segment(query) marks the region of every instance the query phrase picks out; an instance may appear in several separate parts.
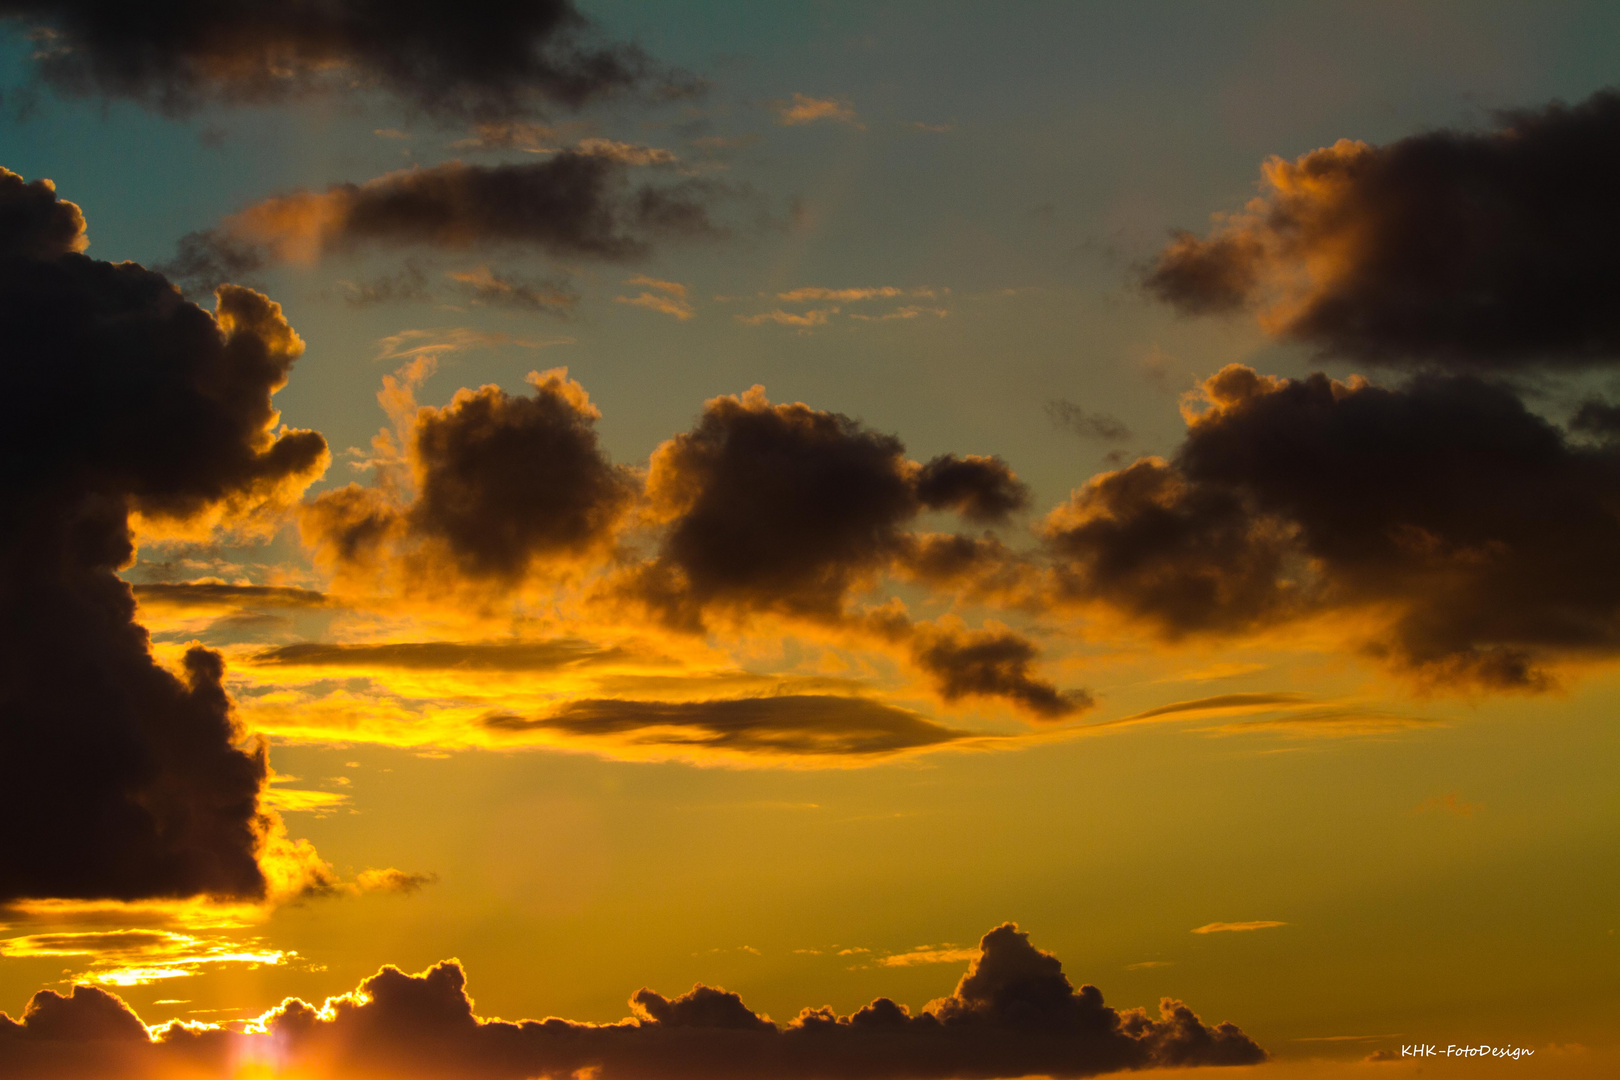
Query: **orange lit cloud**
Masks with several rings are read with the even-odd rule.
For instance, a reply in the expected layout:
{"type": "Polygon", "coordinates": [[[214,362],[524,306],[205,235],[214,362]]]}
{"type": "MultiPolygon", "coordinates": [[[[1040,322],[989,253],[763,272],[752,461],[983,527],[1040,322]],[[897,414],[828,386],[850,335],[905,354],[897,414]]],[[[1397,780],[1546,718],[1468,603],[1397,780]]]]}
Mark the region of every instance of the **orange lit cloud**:
{"type": "Polygon", "coordinates": [[[864,130],[849,102],[839,98],[814,98],[795,91],[790,101],[778,102],[773,106],[779,125],[795,126],[827,121],[842,123],[864,130]]]}

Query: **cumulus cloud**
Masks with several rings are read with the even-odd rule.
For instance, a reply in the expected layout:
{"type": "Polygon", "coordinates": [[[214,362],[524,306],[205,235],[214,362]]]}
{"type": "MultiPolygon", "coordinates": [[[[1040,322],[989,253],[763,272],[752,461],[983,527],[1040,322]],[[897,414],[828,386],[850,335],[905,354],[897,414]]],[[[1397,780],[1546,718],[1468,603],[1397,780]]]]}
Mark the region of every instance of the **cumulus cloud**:
{"type": "Polygon", "coordinates": [[[462,390],[443,408],[415,408],[408,376],[386,382],[383,399],[404,425],[413,491],[408,496],[383,488],[351,485],[322,494],[304,509],[301,525],[306,543],[338,568],[375,573],[403,573],[408,579],[429,580],[450,575],[485,583],[512,584],[543,563],[553,567],[595,555],[613,541],[615,526],[629,506],[636,489],[630,474],[608,461],[593,428],[599,414],[580,385],[566,377],[566,368],[530,374],[533,396],[513,397],[494,385],[462,390]]]}
{"type": "Polygon", "coordinates": [[[1350,622],[1366,653],[1428,681],[1533,689],[1549,685],[1547,664],[1613,655],[1620,646],[1620,579],[1610,566],[1620,527],[1612,508],[1620,491],[1620,448],[1578,441],[1527,408],[1510,388],[1471,376],[1423,375],[1394,388],[1315,375],[1302,379],[1268,378],[1235,364],[1203,383],[1206,410],[1191,415],[1187,437],[1170,461],[1150,458],[1089,481],[1044,526],[1062,593],[1150,624],[1168,638],[1258,631],[1303,617],[1334,613],[1350,622]]]}
{"type": "Polygon", "coordinates": [[[592,24],[567,0],[535,0],[525,3],[483,0],[448,8],[433,4],[406,6],[374,0],[316,4],[245,3],[206,5],[170,2],[144,5],[137,11],[87,0],[3,0],[0,15],[27,26],[37,43],[35,62],[39,75],[62,93],[130,100],[168,114],[186,114],[209,102],[260,103],[318,91],[351,92],[357,87],[378,90],[411,108],[442,119],[473,118],[494,121],[559,106],[575,108],[601,96],[655,85],[664,93],[696,88],[690,77],[660,72],[645,54],[630,45],[593,43],[592,24]]]}
{"type": "Polygon", "coordinates": [[[1062,715],[1084,699],[1064,697],[1029,672],[1036,649],[1008,631],[973,638],[934,630],[924,639],[907,619],[857,619],[849,613],[850,596],[894,572],[939,582],[968,573],[968,563],[993,558],[995,548],[970,541],[961,564],[947,571],[938,538],[915,535],[905,527],[925,508],[950,510],[973,522],[999,521],[1027,501],[1027,490],[1002,460],[991,457],[941,455],[922,465],[908,460],[898,438],[871,431],[848,417],[796,403],[772,405],[758,386],[741,396],[712,398],[694,429],[662,444],[652,456],[646,488],[651,517],[661,525],[658,553],[626,576],[624,590],[671,625],[698,631],[714,613],[731,619],[766,613],[828,625],[856,625],[893,644],[908,644],[915,664],[932,676],[947,701],[970,695],[998,696],[1045,716],[1062,715]]]}
{"type": "Polygon", "coordinates": [[[1539,364],[1571,366],[1607,363],[1620,354],[1620,317],[1612,301],[1620,282],[1612,253],[1620,242],[1620,212],[1610,194],[1620,180],[1620,94],[1606,89],[1579,103],[1503,113],[1493,131],[1429,131],[1381,147],[1345,140],[1290,161],[1273,158],[1263,167],[1263,193],[1240,212],[1220,217],[1207,237],[1179,233],[1146,277],[1147,289],[1189,314],[1255,309],[1268,330],[1371,364],[1437,363],[1459,369],[1502,370],[1539,364]]]}
{"type": "Polygon", "coordinates": [[[184,300],[163,277],[132,263],[110,264],[87,258],[82,214],[50,186],[0,169],[0,333],[8,352],[0,371],[0,458],[11,464],[0,484],[9,512],[0,527],[0,686],[0,818],[16,824],[0,833],[0,900],[33,897],[138,899],[202,894],[253,899],[330,877],[309,846],[292,844],[258,799],[268,771],[263,744],[242,748],[242,733],[222,685],[222,657],[200,646],[186,651],[178,674],[155,662],[129,587],[115,573],[133,559],[135,528],[148,535],[202,535],[219,526],[270,528],[327,466],[327,446],[318,433],[285,429],[270,401],[304,346],[274,303],[247,288],[221,287],[212,313],[184,300]]]}
{"type": "Polygon", "coordinates": [[[1014,924],[1004,924],[984,936],[956,990],[915,1014],[883,997],[844,1017],[827,1008],[806,1008],[784,1025],[751,1010],[737,994],[701,984],[672,999],[645,987],[631,997],[632,1018],[613,1024],[587,1024],[558,1019],[512,1022],[478,1017],[460,965],[449,960],[414,976],[386,966],[349,995],[328,1000],[320,1010],[294,998],[266,1013],[241,1033],[171,1024],[150,1035],[132,1011],[113,995],[80,985],[69,997],[41,990],[18,1022],[0,1014],[0,1062],[33,1076],[61,1076],[112,1069],[137,1076],[181,1065],[204,1070],[232,1061],[259,1063],[309,1076],[457,1077],[472,1080],[574,1074],[621,1080],[710,1077],[877,1080],[898,1075],[927,1080],[1030,1076],[1078,1077],[1127,1069],[1260,1063],[1267,1054],[1233,1024],[1206,1025],[1180,1001],[1163,999],[1157,1017],[1108,1007],[1096,986],[1073,987],[1056,958],[1033,947],[1014,924]]]}
{"type": "Polygon", "coordinates": [[[689,179],[665,184],[631,183],[629,167],[619,157],[567,150],[539,160],[493,165],[468,164],[458,161],[386,174],[361,184],[348,183],[272,197],[236,213],[216,229],[183,238],[173,273],[196,283],[211,284],[243,268],[252,269],[271,259],[304,264],[332,254],[411,246],[453,251],[492,247],[528,248],[562,258],[587,257],[618,261],[644,256],[657,241],[715,236],[724,231],[710,216],[720,189],[709,183],[689,179]]]}

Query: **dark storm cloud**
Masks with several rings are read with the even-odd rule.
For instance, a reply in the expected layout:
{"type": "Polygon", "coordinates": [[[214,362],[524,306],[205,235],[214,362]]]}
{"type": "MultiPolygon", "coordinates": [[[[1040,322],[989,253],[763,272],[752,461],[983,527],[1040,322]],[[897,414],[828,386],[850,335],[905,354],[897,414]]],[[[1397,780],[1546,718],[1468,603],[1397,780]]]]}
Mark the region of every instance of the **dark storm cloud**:
{"type": "Polygon", "coordinates": [[[261,103],[319,90],[377,89],[411,108],[442,119],[496,120],[532,113],[554,105],[574,108],[608,94],[653,85],[664,94],[696,87],[691,77],[658,72],[647,56],[633,46],[592,42],[591,25],[568,0],[471,0],[451,6],[426,0],[336,0],[332,2],[245,0],[222,4],[188,0],[153,0],[135,5],[106,0],[0,0],[0,15],[34,34],[38,75],[68,95],[127,99],[168,114],[185,114],[208,102],[261,103]]]}
{"type": "Polygon", "coordinates": [[[571,702],[549,717],[533,720],[497,714],[484,720],[491,730],[515,733],[549,729],[571,735],[627,741],[640,745],[686,746],[760,754],[806,756],[875,756],[940,745],[970,736],[969,732],[949,728],[907,710],[860,698],[830,695],[780,695],[765,697],[684,702],[590,699],[571,702]]]}
{"type": "Polygon", "coordinates": [[[1182,233],[1163,253],[1145,282],[1153,293],[1191,314],[1257,308],[1271,330],[1368,363],[1393,364],[1430,361],[1459,369],[1502,370],[1538,364],[1569,366],[1606,363],[1620,356],[1620,262],[1620,205],[1612,196],[1620,182],[1620,94],[1606,89],[1580,103],[1503,113],[1495,131],[1430,131],[1380,147],[1346,141],[1287,162],[1274,157],[1265,167],[1266,188],[1261,198],[1223,221],[1206,239],[1182,233]]]}
{"type": "Polygon", "coordinates": [[[446,407],[417,409],[412,422],[410,453],[417,488],[410,502],[395,502],[378,490],[351,485],[322,495],[306,508],[303,523],[305,540],[341,563],[367,564],[384,558],[410,562],[423,543],[430,547],[416,573],[443,571],[441,555],[464,577],[489,582],[515,582],[538,563],[556,563],[597,553],[612,542],[615,527],[636,493],[632,475],[608,461],[593,427],[598,414],[581,387],[560,370],[532,375],[533,397],[513,397],[494,385],[459,391],[446,407]]]}
{"type": "MultiPolygon", "coordinates": [[[[610,155],[569,150],[526,162],[485,166],[453,162],[389,173],[361,184],[343,183],[320,191],[299,191],[266,199],[234,215],[218,228],[182,238],[177,259],[166,268],[195,287],[212,285],[275,260],[309,262],[326,255],[411,246],[453,251],[481,248],[528,248],[561,258],[588,257],[620,262],[645,256],[658,241],[720,237],[726,230],[711,217],[711,210],[727,192],[712,182],[688,179],[659,184],[631,182],[635,168],[610,155]]],[[[471,280],[467,285],[500,291],[497,282],[471,280]]],[[[536,304],[544,297],[532,286],[525,295],[536,304]]],[[[560,291],[546,303],[563,303],[560,291]]]]}
{"type": "Polygon", "coordinates": [[[1366,651],[1425,679],[1532,689],[1546,684],[1548,663],[1614,655],[1620,648],[1620,578],[1612,563],[1620,538],[1620,447],[1571,441],[1563,430],[1528,410],[1512,389],[1471,376],[1422,375],[1395,389],[1315,375],[1299,380],[1265,378],[1234,364],[1204,383],[1209,409],[1192,420],[1186,440],[1169,463],[1150,458],[1093,480],[1047,522],[1047,540],[1059,563],[1058,580],[1071,596],[1101,603],[1155,626],[1167,636],[1263,629],[1302,615],[1338,613],[1358,622],[1366,651]]]}
{"type": "Polygon", "coordinates": [[[952,993],[915,1014],[883,997],[847,1016],[808,1007],[784,1026],[750,1010],[737,994],[701,985],[673,999],[643,988],[630,1001],[634,1019],[602,1026],[561,1020],[508,1022],[477,1017],[459,964],[448,960],[415,977],[388,966],[363,982],[357,993],[330,1000],[324,1013],[294,998],[265,1016],[263,1035],[188,1031],[176,1024],[160,1029],[154,1041],[116,997],[81,988],[69,999],[42,990],[20,1024],[0,1018],[0,1062],[39,1076],[68,1075],[88,1062],[135,1076],[185,1064],[204,1071],[234,1061],[271,1060],[310,1077],[438,1077],[464,1080],[598,1074],[605,1080],[685,1080],[739,1078],[774,1080],[961,1080],[1038,1075],[1072,1078],[1128,1069],[1253,1064],[1267,1060],[1265,1052],[1233,1024],[1206,1025],[1181,1002],[1163,999],[1157,1020],[1138,1009],[1121,1012],[1106,1005],[1095,986],[1073,987],[1056,958],[1033,947],[1014,924],[1006,924],[983,936],[978,956],[952,993]]]}
{"type": "Polygon", "coordinates": [[[214,314],[183,300],[164,278],[131,263],[114,265],[86,258],[79,208],[56,199],[52,187],[0,170],[0,456],[0,734],[0,887],[0,901],[24,897],[133,898],[194,895],[261,896],[267,885],[259,861],[277,826],[257,805],[266,770],[263,748],[241,750],[218,654],[194,646],[178,676],[156,664],[135,615],[135,596],[115,572],[133,558],[130,514],[139,512],[147,528],[262,514],[290,504],[326,467],[327,445],[316,432],[279,430],[271,400],[303,346],[275,304],[248,289],[221,288],[214,314]]]}

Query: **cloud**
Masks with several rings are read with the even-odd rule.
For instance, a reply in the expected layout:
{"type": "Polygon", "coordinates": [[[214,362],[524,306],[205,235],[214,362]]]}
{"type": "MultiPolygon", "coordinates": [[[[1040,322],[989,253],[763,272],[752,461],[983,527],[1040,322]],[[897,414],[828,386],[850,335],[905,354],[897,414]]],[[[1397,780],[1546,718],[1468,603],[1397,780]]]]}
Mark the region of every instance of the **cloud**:
{"type": "Polygon", "coordinates": [[[1031,670],[1039,654],[1034,644],[1003,628],[974,632],[925,626],[917,629],[912,658],[917,665],[934,676],[940,694],[948,703],[969,696],[1004,698],[1040,719],[1058,719],[1093,706],[1092,696],[1082,690],[1059,692],[1053,685],[1035,677],[1031,670]]]}
{"type": "Polygon", "coordinates": [[[450,272],[445,276],[460,287],[472,303],[499,308],[566,315],[578,302],[580,297],[561,283],[552,281],[528,281],[495,272],[487,266],[480,266],[470,270],[450,272]]]}
{"type": "Polygon", "coordinates": [[[915,486],[918,499],[929,509],[953,511],[968,521],[978,523],[994,523],[1004,521],[1010,514],[1029,506],[1029,491],[1002,459],[992,456],[944,454],[929,460],[916,475],[915,486]]]}
{"type": "Polygon", "coordinates": [[[690,303],[676,296],[656,294],[648,291],[644,291],[633,297],[619,296],[615,298],[616,302],[645,308],[663,314],[671,315],[681,322],[693,318],[695,313],[690,303]]]}
{"type": "Polygon", "coordinates": [[[303,1076],[453,1076],[471,1080],[509,1080],[538,1075],[599,1075],[605,1080],[751,1078],[877,1080],[898,1075],[930,1080],[959,1077],[1084,1076],[1125,1069],[1250,1064],[1267,1060],[1265,1052],[1232,1024],[1206,1025],[1181,1002],[1163,999],[1158,1017],[1108,1007],[1095,986],[1073,987],[1055,956],[1036,950],[1012,923],[986,933],[954,992],[915,1014],[883,997],[845,1017],[828,1008],[806,1008],[784,1025],[754,1012],[735,993],[702,985],[672,999],[645,987],[631,997],[632,1018],[614,1024],[588,1024],[558,1019],[512,1022],[477,1017],[460,964],[448,960],[414,976],[386,966],[350,994],[328,1000],[320,1010],[292,998],[238,1032],[169,1025],[150,1035],[132,1011],[113,995],[80,985],[68,998],[47,990],[35,995],[20,1022],[0,1016],[0,1063],[31,1076],[107,1073],[147,1075],[184,1064],[196,1071],[218,1070],[228,1062],[255,1062],[303,1076]]]}
{"type": "Polygon", "coordinates": [[[1213,922],[1194,929],[1190,933],[1199,934],[1205,934],[1227,932],[1246,932],[1289,925],[1285,922],[1269,920],[1256,920],[1240,922],[1213,922]]]}
{"type": "Polygon", "coordinates": [[[646,286],[649,291],[644,291],[633,298],[621,296],[616,297],[616,302],[645,307],[651,310],[670,315],[684,322],[695,315],[692,305],[688,302],[688,289],[684,284],[639,275],[626,280],[624,284],[646,286]]]}
{"type": "Polygon", "coordinates": [[[864,125],[860,123],[851,104],[846,100],[839,98],[819,99],[795,92],[790,101],[781,101],[773,103],[772,107],[776,114],[778,125],[795,126],[827,121],[844,123],[864,131],[864,125]]]}
{"type": "Polygon", "coordinates": [[[1274,157],[1263,166],[1264,192],[1240,212],[1219,217],[1206,238],[1180,233],[1145,278],[1149,291],[1190,314],[1254,309],[1267,329],[1370,364],[1437,363],[1458,369],[1505,370],[1535,365],[1572,366],[1606,363],[1620,356],[1620,318],[1612,301],[1620,282],[1612,252],[1620,242],[1620,212],[1611,196],[1620,176],[1620,94],[1606,89],[1577,104],[1502,113],[1494,131],[1429,131],[1381,147],[1344,140],[1289,162],[1274,157]]]}
{"type": "Polygon", "coordinates": [[[1074,403],[1063,399],[1056,399],[1048,402],[1046,406],[1047,415],[1055,426],[1066,429],[1084,438],[1108,442],[1123,442],[1131,439],[1133,434],[1124,422],[1109,414],[1100,412],[1088,412],[1074,403]]]}
{"type": "Polygon", "coordinates": [[[976,948],[956,948],[949,946],[919,946],[907,952],[888,955],[876,959],[876,964],[887,967],[908,967],[928,964],[945,963],[956,963],[975,960],[980,956],[980,950],[976,948]]]}
{"type": "MultiPolygon", "coordinates": [[[[849,598],[891,572],[946,578],[935,556],[936,541],[905,530],[924,508],[949,509],[972,521],[1000,520],[1028,498],[1024,486],[999,458],[943,455],[922,466],[907,459],[899,439],[868,430],[844,415],[815,410],[801,403],[772,405],[758,386],[742,396],[710,399],[695,428],[664,443],[652,455],[646,486],[648,516],[661,527],[657,555],[622,576],[621,591],[674,627],[691,631],[703,629],[712,614],[736,620],[766,614],[850,629],[908,649],[916,665],[931,675],[947,701],[970,695],[996,695],[1048,718],[1068,711],[1083,700],[1065,698],[1029,673],[1035,649],[1006,630],[975,636],[935,628],[925,636],[906,618],[855,619],[848,610],[849,598]],[[912,568],[912,558],[929,560],[912,568]]],[[[963,575],[986,551],[970,543],[972,550],[954,570],[963,575]]]]}
{"type": "Polygon", "coordinates": [[[386,382],[382,398],[404,427],[413,490],[409,497],[384,489],[351,485],[321,494],[304,509],[301,526],[305,541],[328,563],[361,573],[403,574],[404,579],[425,582],[452,577],[500,585],[517,582],[534,569],[591,558],[612,542],[617,522],[628,509],[636,487],[628,472],[609,463],[593,429],[599,414],[581,386],[561,368],[529,375],[533,396],[515,398],[494,385],[459,391],[447,406],[414,408],[409,375],[386,382]]]}
{"type": "Polygon", "coordinates": [[[358,875],[354,884],[356,891],[364,893],[387,893],[401,895],[412,895],[429,885],[437,883],[439,879],[436,874],[409,873],[391,867],[384,869],[366,869],[358,875]]]}
{"type": "Polygon", "coordinates": [[[9,514],[0,531],[0,647],[6,671],[0,696],[0,818],[17,824],[0,833],[0,901],[39,897],[137,899],[205,894],[249,900],[318,883],[329,874],[310,848],[287,840],[278,818],[259,804],[267,770],[264,744],[240,746],[243,735],[222,685],[222,657],[200,646],[187,649],[177,673],[155,662],[130,589],[115,573],[133,559],[135,536],[201,537],[223,526],[245,534],[269,532],[327,465],[328,453],[320,434],[283,428],[271,401],[304,346],[275,303],[249,289],[222,287],[212,313],[182,299],[164,278],[133,263],[109,264],[86,257],[82,213],[45,183],[0,170],[0,334],[12,359],[0,371],[0,458],[11,463],[0,486],[9,514]]]}
{"type": "Polygon", "coordinates": [[[250,969],[287,963],[297,953],[263,948],[256,939],[244,942],[218,935],[202,935],[150,929],[123,929],[104,931],[43,933],[0,939],[0,958],[47,958],[90,967],[89,981],[109,986],[141,986],[168,979],[188,977],[222,965],[243,965],[250,969]]]}
{"type": "Polygon", "coordinates": [[[789,312],[780,309],[748,316],[740,315],[733,316],[737,321],[745,325],[757,326],[769,323],[806,329],[827,323],[829,315],[838,313],[839,309],[834,307],[825,309],[813,309],[800,313],[789,312]]]}
{"type": "Polygon", "coordinates": [[[970,737],[969,732],[949,728],[910,711],[867,699],[822,694],[672,702],[607,699],[572,701],[546,718],[531,720],[504,714],[486,717],[485,726],[500,732],[523,733],[544,729],[572,736],[632,743],[641,746],[667,746],[755,754],[818,757],[874,757],[945,744],[970,737]]]}
{"type": "Polygon", "coordinates": [[[227,5],[144,9],[134,18],[91,0],[12,0],[0,6],[0,16],[24,21],[34,35],[38,75],[66,95],[127,99],[169,115],[189,113],[211,102],[262,103],[315,92],[380,91],[409,108],[441,119],[476,118],[491,120],[529,114],[556,105],[573,108],[608,95],[661,83],[663,92],[693,86],[691,78],[658,71],[646,55],[631,45],[592,43],[592,24],[566,0],[451,8],[429,5],[406,8],[373,0],[314,5],[227,5]]]}
{"type": "MultiPolygon", "coordinates": [[[[822,287],[802,287],[776,294],[778,299],[793,303],[820,302],[848,303],[876,299],[886,299],[909,295],[907,290],[891,286],[877,287],[832,288],[822,287]]],[[[933,296],[933,290],[915,290],[914,295],[933,296]]]]}
{"type": "Polygon", "coordinates": [[[1062,593],[1153,626],[1166,638],[1253,633],[1307,617],[1336,616],[1367,654],[1422,681],[1534,690],[1551,685],[1550,665],[1613,656],[1620,646],[1620,582],[1609,555],[1620,542],[1620,523],[1609,509],[1620,494],[1620,446],[1572,441],[1562,429],[1530,411],[1510,388],[1472,376],[1425,374],[1393,388],[1314,375],[1299,380],[1264,377],[1234,364],[1203,383],[1204,412],[1190,412],[1188,436],[1170,461],[1149,458],[1092,479],[1049,518],[1044,529],[1062,593]]]}
{"type": "Polygon", "coordinates": [[[720,190],[712,184],[691,179],[660,185],[630,183],[629,167],[616,157],[565,150],[541,160],[481,166],[457,161],[389,173],[361,184],[348,183],[272,197],[238,212],[216,229],[184,238],[175,274],[210,285],[240,268],[251,269],[270,260],[307,264],[326,256],[382,248],[416,247],[458,252],[473,248],[525,248],[564,258],[588,257],[620,262],[646,255],[659,240],[715,237],[724,231],[709,215],[720,190]]]}
{"type": "Polygon", "coordinates": [[[641,166],[677,163],[679,159],[673,152],[666,149],[626,143],[604,138],[586,138],[577,143],[573,149],[575,153],[601,157],[626,165],[641,166]]]}
{"type": "Polygon", "coordinates": [[[316,642],[297,642],[260,651],[251,657],[253,664],[283,667],[338,668],[357,671],[373,671],[379,669],[535,672],[577,667],[620,659],[627,654],[622,650],[601,648],[580,639],[556,639],[547,641],[517,642],[395,642],[352,644],[316,642]]]}
{"type": "Polygon", "coordinates": [[[906,305],[880,315],[870,315],[862,313],[853,313],[848,317],[853,320],[868,322],[903,321],[917,319],[926,315],[936,318],[945,318],[950,314],[947,309],[914,305],[906,305]]]}

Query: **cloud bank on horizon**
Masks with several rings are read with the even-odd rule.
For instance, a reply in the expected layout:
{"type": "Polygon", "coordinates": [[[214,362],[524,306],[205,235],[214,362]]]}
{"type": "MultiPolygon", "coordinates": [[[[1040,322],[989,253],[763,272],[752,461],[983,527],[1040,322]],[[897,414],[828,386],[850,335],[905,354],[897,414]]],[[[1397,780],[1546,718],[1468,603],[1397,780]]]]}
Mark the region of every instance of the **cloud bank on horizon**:
{"type": "Polygon", "coordinates": [[[1073,987],[1057,958],[1032,946],[1015,924],[1006,923],[987,933],[954,991],[913,1014],[887,997],[878,999],[845,1017],[828,1008],[806,1008],[784,1025],[752,1012],[735,993],[701,984],[672,999],[644,987],[629,999],[633,1017],[617,1023],[589,1024],[554,1018],[513,1022],[477,1017],[460,964],[447,960],[415,976],[386,966],[352,992],[315,1007],[291,998],[239,1030],[175,1022],[151,1032],[117,996],[94,987],[77,986],[66,996],[45,989],[34,996],[19,1021],[0,1013],[0,1064],[40,1079],[80,1075],[87,1070],[135,1077],[217,1072],[233,1065],[252,1064],[305,1076],[517,1078],[539,1075],[600,1075],[605,1080],[682,1077],[882,1078],[900,1075],[932,1080],[1040,1075],[1075,1078],[1126,1069],[1253,1064],[1267,1060],[1265,1051],[1233,1024],[1208,1025],[1179,1000],[1161,1000],[1157,1019],[1140,1009],[1120,1011],[1106,1005],[1096,986],[1073,987]]]}

